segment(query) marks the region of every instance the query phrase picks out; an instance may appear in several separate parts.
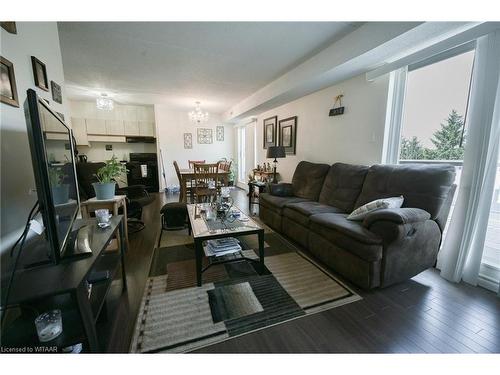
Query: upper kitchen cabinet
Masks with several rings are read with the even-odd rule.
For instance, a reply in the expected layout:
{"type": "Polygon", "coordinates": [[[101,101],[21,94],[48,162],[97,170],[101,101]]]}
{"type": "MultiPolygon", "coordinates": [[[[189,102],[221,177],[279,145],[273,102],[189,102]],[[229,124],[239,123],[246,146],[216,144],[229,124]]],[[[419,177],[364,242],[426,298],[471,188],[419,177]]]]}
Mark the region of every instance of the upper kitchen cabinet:
{"type": "Polygon", "coordinates": [[[72,116],[71,120],[72,128],[76,143],[78,146],[83,145],[88,146],[88,140],[86,124],[85,119],[79,118],[73,118],[72,116]]]}
{"type": "Polygon", "coordinates": [[[154,124],[153,122],[145,121],[139,121],[139,130],[140,136],[155,137],[154,124]]]}
{"type": "Polygon", "coordinates": [[[106,121],[102,119],[99,119],[85,118],[87,133],[87,134],[96,135],[107,135],[106,126],[106,121]]]}
{"type": "Polygon", "coordinates": [[[123,136],[124,134],[124,122],[121,120],[105,120],[105,124],[106,132],[107,135],[118,135],[123,136]]]}
{"type": "Polygon", "coordinates": [[[124,134],[127,136],[140,136],[139,123],[138,121],[124,121],[124,134]]]}

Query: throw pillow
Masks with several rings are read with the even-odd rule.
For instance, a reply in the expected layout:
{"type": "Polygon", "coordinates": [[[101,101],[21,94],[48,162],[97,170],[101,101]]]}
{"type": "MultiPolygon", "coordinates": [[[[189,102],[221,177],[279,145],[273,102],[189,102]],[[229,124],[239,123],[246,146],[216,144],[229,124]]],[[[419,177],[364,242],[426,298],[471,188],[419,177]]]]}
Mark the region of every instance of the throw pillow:
{"type": "Polygon", "coordinates": [[[348,220],[359,221],[363,220],[368,214],[372,212],[380,209],[389,208],[400,208],[402,205],[404,200],[403,196],[398,196],[400,197],[395,197],[379,199],[369,202],[364,205],[359,207],[352,212],[347,218],[348,220]]]}

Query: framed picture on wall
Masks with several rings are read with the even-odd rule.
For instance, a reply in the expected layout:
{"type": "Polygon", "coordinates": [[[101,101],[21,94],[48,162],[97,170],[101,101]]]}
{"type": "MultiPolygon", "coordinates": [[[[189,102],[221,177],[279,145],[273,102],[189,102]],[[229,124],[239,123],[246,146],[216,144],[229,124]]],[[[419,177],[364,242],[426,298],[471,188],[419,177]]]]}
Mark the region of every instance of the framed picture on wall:
{"type": "Polygon", "coordinates": [[[263,120],[263,148],[266,149],[270,146],[276,146],[277,144],[277,136],[276,132],[277,122],[277,116],[274,116],[263,120]]]}
{"type": "Polygon", "coordinates": [[[297,115],[289,118],[285,119],[279,121],[279,145],[285,147],[285,153],[291,155],[295,155],[296,151],[296,142],[297,120],[297,115]]]}
{"type": "Polygon", "coordinates": [[[45,64],[35,57],[31,55],[32,66],[35,84],[35,86],[45,91],[49,91],[49,87],[46,68],[45,64]]]}
{"type": "Polygon", "coordinates": [[[1,102],[15,107],[19,107],[19,104],[15,77],[13,64],[8,60],[0,56],[0,100],[1,102]]]}
{"type": "Polygon", "coordinates": [[[17,29],[16,22],[10,21],[2,21],[1,23],[0,21],[0,26],[8,32],[12,34],[17,34],[17,29]]]}
{"type": "Polygon", "coordinates": [[[56,83],[57,82],[51,81],[52,99],[56,102],[60,104],[62,104],[62,95],[61,86],[56,83]]]}

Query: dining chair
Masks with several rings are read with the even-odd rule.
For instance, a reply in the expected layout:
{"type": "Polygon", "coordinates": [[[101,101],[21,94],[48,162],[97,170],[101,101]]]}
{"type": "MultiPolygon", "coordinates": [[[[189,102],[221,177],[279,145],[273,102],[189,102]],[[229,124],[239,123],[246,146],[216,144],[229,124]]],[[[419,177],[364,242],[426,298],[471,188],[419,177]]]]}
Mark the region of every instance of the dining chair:
{"type": "MultiPolygon", "coordinates": [[[[229,172],[231,168],[232,161],[228,161],[224,159],[220,161],[219,162],[219,169],[225,171],[225,172],[229,172]]],[[[218,187],[226,186],[224,177],[221,177],[218,181],[218,187]]]]}
{"type": "Polygon", "coordinates": [[[206,160],[188,160],[189,169],[193,169],[194,168],[194,164],[205,164],[206,162],[206,160]]]}
{"type": "Polygon", "coordinates": [[[187,197],[191,195],[192,182],[190,181],[183,181],[178,164],[175,160],[173,163],[179,181],[180,191],[179,198],[179,202],[185,202],[187,201],[187,197]],[[183,183],[185,186],[185,191],[183,188],[183,183]]]}
{"type": "Polygon", "coordinates": [[[194,196],[195,203],[209,202],[216,198],[218,190],[218,177],[219,163],[208,164],[194,163],[194,186],[192,186],[192,193],[194,196]]]}

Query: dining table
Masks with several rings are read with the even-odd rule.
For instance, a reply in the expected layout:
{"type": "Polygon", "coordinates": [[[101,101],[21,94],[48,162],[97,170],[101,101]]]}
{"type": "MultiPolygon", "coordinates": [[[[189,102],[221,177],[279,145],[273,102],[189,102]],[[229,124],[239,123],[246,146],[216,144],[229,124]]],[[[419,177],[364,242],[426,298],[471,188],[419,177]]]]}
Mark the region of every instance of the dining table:
{"type": "MultiPolygon", "coordinates": [[[[181,177],[181,185],[180,187],[182,191],[182,196],[184,197],[184,201],[187,201],[187,183],[192,181],[195,179],[194,172],[194,168],[187,168],[185,169],[179,169],[181,177]]],[[[228,171],[218,168],[218,178],[222,180],[224,186],[228,186],[228,183],[230,171],[228,171]]],[[[214,177],[215,179],[216,173],[211,174],[209,173],[204,173],[204,176],[214,177]]]]}

